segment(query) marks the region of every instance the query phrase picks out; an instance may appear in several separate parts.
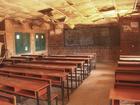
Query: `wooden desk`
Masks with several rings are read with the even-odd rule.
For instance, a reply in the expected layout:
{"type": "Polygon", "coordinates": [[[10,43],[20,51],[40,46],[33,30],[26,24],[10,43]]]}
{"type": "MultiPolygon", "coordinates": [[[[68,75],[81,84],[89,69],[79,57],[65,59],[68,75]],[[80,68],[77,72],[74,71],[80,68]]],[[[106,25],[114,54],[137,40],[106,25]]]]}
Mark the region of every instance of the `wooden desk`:
{"type": "MultiPolygon", "coordinates": [[[[59,57],[59,56],[58,57],[42,57],[42,58],[40,58],[40,59],[44,59],[45,60],[46,59],[46,60],[49,60],[50,59],[51,60],[51,59],[55,59],[55,60],[69,60],[70,61],[71,60],[79,61],[82,60],[83,61],[89,62],[91,59],[90,57],[82,57],[82,56],[81,57],[79,56],[79,57],[74,56],[72,57],[72,56],[71,57],[65,57],[65,56],[59,57]]],[[[16,58],[16,59],[35,59],[35,57],[29,56],[26,57],[26,56],[12,56],[11,58],[16,58]]],[[[39,58],[36,58],[36,59],[39,59],[39,58]]]]}
{"type": "Polygon", "coordinates": [[[120,55],[120,58],[140,58],[140,55],[120,55]]]}
{"type": "Polygon", "coordinates": [[[136,62],[132,61],[133,62],[122,61],[118,61],[118,66],[140,66],[140,62],[136,62]]]}
{"type": "Polygon", "coordinates": [[[129,66],[124,66],[120,67],[117,67],[116,72],[121,71],[128,71],[126,72],[133,71],[133,72],[138,71],[136,72],[140,71],[140,67],[135,67],[131,66],[133,67],[129,66]]]}
{"type": "Polygon", "coordinates": [[[68,61],[66,60],[71,61],[82,61],[89,62],[91,58],[83,58],[69,57],[44,57],[39,59],[48,60],[53,60],[51,59],[55,60],[59,60],[68,61]]]}
{"type": "Polygon", "coordinates": [[[44,57],[42,58],[37,58],[37,60],[57,60],[61,61],[59,60],[64,61],[84,61],[87,66],[88,75],[90,73],[91,69],[91,58],[83,58],[69,57],[44,57]]]}
{"type": "Polygon", "coordinates": [[[38,64],[24,63],[18,63],[13,65],[9,65],[7,66],[18,67],[26,68],[37,69],[35,68],[42,69],[46,70],[44,69],[49,70],[54,70],[63,71],[64,73],[64,71],[69,73],[71,78],[71,87],[73,87],[73,85],[72,74],[75,73],[75,80],[76,88],[78,86],[77,79],[77,73],[76,68],[78,67],[74,66],[69,66],[63,65],[65,66],[60,65],[56,65],[44,64],[38,64]]]}
{"type": "Polygon", "coordinates": [[[111,105],[120,105],[120,100],[124,100],[138,102],[139,104],[140,100],[140,87],[135,87],[131,86],[127,87],[129,86],[117,86],[119,87],[114,87],[116,88],[112,89],[110,93],[111,105]]]}
{"type": "Polygon", "coordinates": [[[129,66],[131,67],[127,66],[122,66],[124,67],[118,67],[115,72],[115,79],[116,83],[120,83],[121,82],[125,84],[129,83],[133,84],[131,83],[135,84],[139,84],[138,83],[140,84],[140,67],[135,66],[137,67],[134,66],[134,67],[129,66]]]}
{"type": "Polygon", "coordinates": [[[13,95],[8,94],[3,92],[0,92],[0,104],[3,105],[16,105],[16,97],[13,95]]]}
{"type": "Polygon", "coordinates": [[[16,67],[21,67],[32,68],[36,69],[35,68],[41,69],[54,70],[66,72],[71,73],[75,73],[77,67],[72,65],[66,66],[68,65],[62,65],[64,66],[60,65],[48,64],[44,64],[38,63],[40,64],[34,64],[30,62],[26,63],[22,62],[24,63],[19,63],[13,64],[15,65],[8,63],[10,64],[6,63],[3,63],[4,65],[11,66],[15,67],[14,66],[16,67]]]}
{"type": "Polygon", "coordinates": [[[3,101],[5,100],[0,100],[0,104],[3,105],[15,105],[9,102],[3,101]]]}
{"type": "Polygon", "coordinates": [[[18,58],[8,58],[3,60],[5,61],[3,62],[8,62],[15,63],[24,61],[28,61],[26,59],[18,58]]]}
{"type": "Polygon", "coordinates": [[[94,58],[96,56],[92,55],[51,55],[48,57],[70,57],[83,58],[94,58]]]}
{"type": "Polygon", "coordinates": [[[135,72],[137,73],[131,72],[132,73],[125,72],[127,73],[123,72],[116,72],[115,74],[115,78],[116,82],[122,82],[120,81],[125,82],[129,82],[133,83],[131,82],[135,83],[138,82],[136,83],[140,83],[140,71],[139,73],[135,72]]]}
{"type": "Polygon", "coordinates": [[[48,60],[50,61],[46,60],[34,60],[30,61],[22,60],[14,58],[9,59],[5,60],[5,62],[11,62],[12,64],[19,63],[25,63],[40,64],[51,65],[56,66],[56,65],[65,67],[66,66],[70,66],[71,67],[73,66],[79,68],[81,69],[78,71],[82,72],[80,73],[81,77],[81,83],[82,81],[85,77],[84,62],[82,61],[62,61],[48,60]]]}
{"type": "MultiPolygon", "coordinates": [[[[88,72],[90,72],[91,69],[91,58],[75,58],[75,57],[63,57],[61,59],[59,59],[60,57],[58,58],[57,56],[56,59],[55,59],[55,57],[51,57],[52,59],[50,59],[50,57],[48,58],[48,57],[43,57],[43,58],[33,58],[37,60],[46,60],[47,61],[47,60],[59,60],[59,61],[81,61],[81,62],[85,62],[87,65],[90,65],[86,67],[88,68],[88,72]],[[63,59],[63,58],[65,58],[63,59]],[[58,59],[57,58],[58,58],[58,59]]],[[[20,59],[23,58],[26,59],[27,57],[26,56],[13,56],[12,59],[14,58],[14,59],[20,59]]],[[[30,57],[30,56],[28,58],[31,58],[32,59],[33,57],[30,57]]],[[[27,60],[28,62],[29,60],[27,60]]],[[[23,60],[22,60],[23,61],[23,60]]]]}
{"type": "Polygon", "coordinates": [[[19,59],[30,61],[36,59],[34,57],[30,57],[20,56],[13,56],[10,58],[19,59]]]}
{"type": "Polygon", "coordinates": [[[92,53],[94,54],[85,54],[71,55],[52,55],[48,56],[42,55],[22,55],[20,56],[31,57],[39,58],[50,57],[66,57],[79,58],[89,58],[90,60],[91,65],[93,60],[94,60],[94,68],[96,68],[96,53],[92,53]]]}
{"type": "Polygon", "coordinates": [[[29,57],[33,57],[37,58],[40,57],[38,58],[44,57],[47,55],[43,55],[31,54],[24,54],[20,56],[29,57]]]}
{"type": "MultiPolygon", "coordinates": [[[[71,77],[74,72],[75,76],[75,82],[77,88],[79,83],[79,82],[77,78],[78,78],[77,76],[77,72],[76,68],[77,70],[77,65],[70,64],[68,63],[64,64],[60,63],[50,64],[52,63],[48,64],[49,63],[45,64],[47,63],[44,64],[46,65],[42,64],[44,62],[37,60],[39,61],[33,61],[28,62],[21,60],[23,61],[19,61],[22,62],[26,63],[24,62],[28,63],[29,66],[29,62],[31,64],[32,63],[40,63],[38,67],[40,68],[51,69],[59,69],[60,70],[65,69],[65,71],[70,73],[71,77]]],[[[84,69],[81,69],[83,70],[83,79],[84,77],[84,72],[85,74],[84,69]]],[[[81,64],[81,61],[75,61],[79,63],[80,62],[81,64]]],[[[82,74],[81,76],[81,82],[82,80],[82,74]]],[[[16,58],[11,58],[14,59],[18,59],[16,58]]],[[[39,64],[35,65],[37,66],[39,64]]],[[[72,84],[72,81],[71,82],[72,84]]]]}
{"type": "Polygon", "coordinates": [[[134,62],[132,61],[136,62],[140,62],[140,58],[120,58],[120,61],[127,61],[134,62]]]}
{"type": "Polygon", "coordinates": [[[84,62],[82,61],[61,61],[57,60],[59,61],[53,60],[34,60],[29,62],[25,61],[21,61],[21,62],[26,63],[39,64],[45,64],[47,67],[47,65],[55,67],[53,66],[62,66],[66,68],[67,70],[66,66],[69,67],[75,67],[75,69],[78,69],[76,70],[81,72],[77,74],[80,74],[81,78],[81,83],[82,81],[85,77],[86,74],[84,68],[84,62]],[[79,69],[80,67],[80,71],[79,69]]]}
{"type": "Polygon", "coordinates": [[[48,82],[48,79],[53,80],[51,81],[52,85],[59,87],[57,86],[61,87],[61,90],[62,102],[64,102],[64,83],[66,80],[67,84],[67,95],[69,99],[69,90],[68,86],[69,88],[68,81],[68,73],[58,71],[52,70],[35,69],[22,68],[12,67],[2,67],[4,68],[0,68],[0,73],[6,73],[11,74],[25,76],[23,77],[28,77],[41,78],[43,80],[47,80],[48,82]]]}
{"type": "Polygon", "coordinates": [[[81,74],[81,82],[82,82],[82,80],[84,80],[85,79],[85,75],[88,75],[86,74],[86,70],[84,69],[84,61],[61,61],[61,60],[36,60],[36,61],[31,61],[35,63],[44,63],[44,64],[55,64],[55,65],[74,65],[74,66],[77,66],[78,71],[80,71],[80,74],[81,74]],[[81,69],[79,70],[79,69],[81,69]]]}
{"type": "Polygon", "coordinates": [[[8,77],[4,76],[0,76],[0,91],[6,92],[8,93],[17,95],[30,98],[36,99],[36,104],[39,105],[40,105],[39,102],[40,98],[41,100],[42,95],[46,94],[47,93],[48,104],[51,105],[50,85],[46,82],[42,81],[30,80],[18,78],[9,77],[7,76],[8,77]]]}
{"type": "MultiPolygon", "coordinates": [[[[76,55],[51,55],[47,57],[59,57],[72,58],[89,58],[89,63],[91,67],[92,63],[95,69],[96,67],[96,54],[80,54],[76,55]],[[94,62],[93,63],[93,61],[94,61],[94,62]]],[[[91,69],[91,68],[90,67],[90,69],[91,69]]]]}
{"type": "MultiPolygon", "coordinates": [[[[61,55],[49,55],[51,56],[58,57],[56,56],[64,57],[62,56],[67,57],[88,57],[92,58],[96,56],[96,53],[92,53],[94,54],[81,54],[73,55],[75,54],[71,55],[63,55],[65,54],[61,55]]],[[[38,57],[44,57],[48,55],[41,55],[31,54],[25,55],[26,54],[20,56],[25,56],[38,57]]]]}
{"type": "Polygon", "coordinates": [[[33,77],[39,77],[37,78],[41,77],[39,78],[51,79],[54,84],[61,80],[62,78],[62,80],[66,80],[66,79],[68,75],[68,73],[57,71],[53,70],[49,70],[37,69],[38,68],[34,69],[24,68],[10,67],[6,66],[8,67],[5,66],[5,67],[0,68],[0,72],[4,71],[7,72],[12,72],[16,74],[17,73],[18,75],[18,72],[20,76],[20,74],[23,75],[29,75],[33,77]]]}

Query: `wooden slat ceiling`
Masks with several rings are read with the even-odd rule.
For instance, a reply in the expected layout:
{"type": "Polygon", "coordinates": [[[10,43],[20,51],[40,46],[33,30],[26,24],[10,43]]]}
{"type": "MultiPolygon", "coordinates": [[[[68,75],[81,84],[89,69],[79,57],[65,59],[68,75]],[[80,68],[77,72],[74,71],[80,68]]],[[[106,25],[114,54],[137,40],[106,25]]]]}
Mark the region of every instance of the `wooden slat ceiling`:
{"type": "Polygon", "coordinates": [[[0,0],[0,20],[6,19],[8,18],[17,20],[22,21],[34,19],[42,19],[45,21],[50,21],[57,22],[62,21],[71,26],[75,25],[76,24],[91,24],[96,22],[100,20],[106,19],[110,20],[114,19],[116,22],[116,20],[118,17],[119,16],[123,16],[129,13],[132,13],[137,8],[135,8],[137,3],[140,3],[140,0],[0,0]]]}

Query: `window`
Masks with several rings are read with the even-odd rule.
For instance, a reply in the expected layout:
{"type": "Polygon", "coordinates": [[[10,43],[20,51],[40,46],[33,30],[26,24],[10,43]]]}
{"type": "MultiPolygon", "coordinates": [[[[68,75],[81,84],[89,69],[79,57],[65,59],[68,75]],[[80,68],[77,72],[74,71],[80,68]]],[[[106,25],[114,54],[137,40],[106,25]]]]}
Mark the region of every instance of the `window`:
{"type": "Polygon", "coordinates": [[[46,39],[45,34],[41,33],[36,33],[35,36],[35,45],[36,51],[41,51],[46,49],[46,39]]]}
{"type": "Polygon", "coordinates": [[[30,35],[31,34],[27,33],[16,32],[15,35],[15,44],[16,54],[25,53],[30,52],[30,35]]]}

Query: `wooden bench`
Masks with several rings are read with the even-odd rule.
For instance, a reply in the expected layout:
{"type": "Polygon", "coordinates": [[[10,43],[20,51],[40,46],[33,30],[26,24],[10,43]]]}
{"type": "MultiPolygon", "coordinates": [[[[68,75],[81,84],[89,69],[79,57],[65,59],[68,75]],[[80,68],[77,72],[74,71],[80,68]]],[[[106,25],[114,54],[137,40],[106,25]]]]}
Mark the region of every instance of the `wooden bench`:
{"type": "MultiPolygon", "coordinates": [[[[87,54],[78,54],[74,55],[76,54],[70,55],[63,55],[65,54],[61,55],[49,55],[50,56],[54,56],[55,57],[59,56],[70,57],[88,57],[92,58],[96,57],[96,53],[89,54],[85,53],[87,54]]],[[[25,55],[26,54],[20,56],[34,57],[46,57],[47,55],[42,55],[44,54],[40,55],[31,54],[25,55]]]]}
{"type": "MultiPolygon", "coordinates": [[[[49,63],[50,61],[58,61],[58,60],[61,61],[61,64],[62,64],[62,60],[63,62],[67,62],[67,63],[65,63],[65,65],[73,62],[75,63],[75,61],[84,62],[84,65],[87,64],[87,66],[85,66],[83,68],[85,68],[83,70],[85,70],[85,72],[84,73],[86,73],[88,75],[90,73],[90,70],[91,70],[91,64],[90,64],[90,61],[91,59],[90,58],[76,58],[76,60],[75,59],[71,59],[71,58],[74,58],[74,57],[69,57],[70,59],[65,59],[63,60],[63,59],[46,59],[46,57],[43,57],[43,58],[34,58],[34,59],[36,59],[37,61],[34,61],[35,62],[37,63],[37,62],[43,62],[44,63],[45,61],[49,63]],[[87,63],[85,63],[86,61],[87,63]],[[86,70],[86,68],[88,69],[86,70]],[[86,73],[86,71],[88,72],[86,73]],[[90,67],[89,64],[90,64],[90,67]],[[49,62],[48,61],[49,60],[49,62]],[[70,61],[72,61],[70,62],[70,61]]],[[[27,57],[26,56],[13,56],[12,58],[15,58],[13,60],[22,59],[22,58],[26,59],[27,57]]],[[[29,56],[29,59],[30,57],[33,58],[32,56],[29,56]]],[[[23,60],[20,61],[19,62],[23,62],[23,60]]],[[[26,61],[28,61],[27,59],[26,61]]],[[[54,57],[53,57],[54,58],[54,57]]],[[[8,61],[8,60],[7,60],[8,61]]],[[[32,61],[33,62],[33,61],[32,61]]],[[[53,63],[54,64],[54,63],[53,63]]],[[[58,64],[58,63],[57,63],[58,64]]],[[[60,64],[60,63],[59,63],[60,64]]]]}
{"type": "Polygon", "coordinates": [[[90,74],[91,70],[91,58],[83,58],[69,57],[42,57],[44,58],[39,58],[36,60],[44,60],[49,61],[47,60],[51,61],[49,60],[59,61],[57,60],[62,61],[83,61],[84,63],[84,70],[87,71],[87,74],[90,74]]]}
{"type": "Polygon", "coordinates": [[[21,60],[21,61],[13,58],[9,60],[5,60],[5,62],[12,62],[13,64],[14,60],[17,60],[17,62],[22,63],[20,62],[25,63],[40,64],[45,64],[47,67],[47,65],[51,66],[49,65],[55,66],[56,66],[56,65],[65,67],[68,66],[72,67],[73,66],[77,68],[77,76],[80,76],[77,78],[80,78],[80,82],[81,84],[84,78],[85,80],[85,76],[87,76],[87,74],[85,70],[84,69],[84,62],[82,61],[61,61],[49,60],[51,61],[45,60],[37,60],[29,61],[29,62],[25,60],[21,60]],[[13,63],[12,61],[13,59],[13,63]]]}
{"type": "MultiPolygon", "coordinates": [[[[76,71],[77,67],[78,66],[67,63],[67,64],[62,63],[64,64],[60,63],[54,63],[56,64],[52,63],[54,64],[51,63],[47,64],[49,63],[46,64],[45,62],[45,67],[52,68],[58,68],[62,69],[62,68],[66,70],[75,69],[75,72],[72,73],[71,71],[67,71],[73,74],[75,75],[71,75],[70,73],[70,78],[71,80],[71,76],[76,79],[74,79],[75,81],[76,87],[78,87],[78,83],[79,85],[85,77],[85,75],[89,74],[88,73],[87,71],[86,74],[84,69],[85,68],[79,70],[83,70],[79,73],[77,73],[77,69],[76,71]],[[81,79],[80,82],[79,81],[79,79],[81,79]],[[79,74],[81,75],[78,75],[79,74]]],[[[44,63],[45,59],[43,62],[38,60],[39,61],[31,61],[28,63],[42,63],[40,64],[44,63]]],[[[15,58],[13,57],[15,59],[20,58],[20,56],[16,57],[15,58]]],[[[84,60],[79,61],[81,62],[82,61],[83,63],[84,60]]],[[[66,61],[61,60],[64,62],[66,61]]],[[[23,58],[22,56],[21,58],[23,58]]]]}
{"type": "Polygon", "coordinates": [[[11,66],[11,64],[7,66],[15,67],[19,67],[26,68],[34,69],[39,68],[37,69],[51,70],[56,70],[66,72],[70,74],[71,86],[72,88],[73,86],[73,82],[75,81],[75,86],[77,87],[78,86],[77,71],[76,72],[77,67],[75,66],[69,66],[63,65],[65,66],[59,65],[55,65],[43,64],[39,64],[25,63],[19,63],[15,64],[14,65],[12,64],[11,66]],[[75,74],[75,80],[73,80],[72,77],[73,77],[72,74],[75,74]]]}
{"type": "Polygon", "coordinates": [[[134,66],[140,67],[140,62],[132,61],[131,62],[125,61],[118,61],[118,65],[119,67],[123,66],[136,67],[134,66]]]}
{"type": "Polygon", "coordinates": [[[135,66],[137,67],[134,66],[131,66],[127,65],[129,66],[123,66],[119,67],[121,66],[117,67],[116,71],[140,71],[140,67],[135,66]]]}
{"type": "MultiPolygon", "coordinates": [[[[85,79],[86,71],[84,69],[84,62],[82,61],[59,61],[51,60],[53,61],[43,60],[36,60],[28,62],[24,61],[23,63],[39,64],[46,64],[44,65],[49,67],[50,66],[56,67],[54,66],[61,66],[66,68],[64,69],[70,69],[66,67],[72,67],[70,68],[75,67],[76,70],[75,70],[77,73],[77,78],[80,79],[80,82],[78,81],[79,84],[82,83],[83,79],[85,79]]],[[[74,74],[75,76],[75,74],[74,72],[73,78],[75,78],[74,74]]]]}
{"type": "Polygon", "coordinates": [[[116,87],[111,90],[110,95],[111,105],[120,105],[120,101],[122,100],[131,101],[137,104],[134,105],[139,105],[140,103],[140,86],[134,86],[128,85],[130,86],[126,85],[119,85],[119,83],[116,87]]]}
{"type": "Polygon", "coordinates": [[[36,59],[34,57],[30,57],[20,56],[11,56],[11,58],[17,59],[30,61],[36,59]]]}
{"type": "Polygon", "coordinates": [[[40,54],[36,55],[38,54],[25,54],[20,56],[29,57],[33,57],[38,58],[45,57],[47,55],[40,54]]]}
{"type": "Polygon", "coordinates": [[[16,97],[13,95],[8,94],[3,92],[0,92],[0,105],[16,105],[16,97]]]}
{"type": "MultiPolygon", "coordinates": [[[[1,74],[0,79],[0,91],[6,92],[10,94],[13,94],[25,97],[34,99],[36,100],[36,104],[39,105],[40,105],[39,99],[40,101],[40,99],[43,100],[47,100],[49,105],[51,105],[52,98],[50,89],[50,85],[49,83],[45,81],[31,80],[23,78],[12,77],[6,76],[2,76],[1,74]]],[[[57,96],[54,96],[56,97],[53,97],[54,100],[57,96]]]]}
{"type": "Polygon", "coordinates": [[[120,100],[134,101],[135,105],[140,105],[140,60],[139,62],[140,58],[138,56],[138,58],[135,56],[121,56],[120,59],[120,61],[118,61],[118,67],[115,72],[115,84],[114,89],[112,89],[110,93],[111,105],[120,105],[120,100]]]}
{"type": "Polygon", "coordinates": [[[125,82],[135,82],[140,83],[140,67],[133,67],[125,66],[123,67],[118,67],[115,72],[115,78],[116,82],[122,81],[125,82]]]}
{"type": "Polygon", "coordinates": [[[130,62],[136,61],[134,62],[140,62],[140,58],[121,58],[118,60],[123,61],[129,61],[127,62],[131,61],[130,62]]]}
{"type": "Polygon", "coordinates": [[[120,58],[140,58],[140,55],[120,55],[120,58]]]}
{"type": "Polygon", "coordinates": [[[67,86],[67,95],[69,100],[69,88],[68,77],[68,73],[58,71],[52,70],[35,69],[22,68],[12,67],[2,67],[4,68],[0,68],[0,72],[1,74],[4,73],[8,74],[12,74],[24,77],[33,77],[38,79],[42,78],[40,79],[45,80],[49,81],[47,80],[50,79],[53,86],[56,86],[61,88],[62,102],[64,102],[64,82],[66,82],[67,86]]]}
{"type": "Polygon", "coordinates": [[[68,57],[81,58],[91,58],[90,61],[91,65],[95,66],[93,67],[96,68],[96,53],[88,54],[87,52],[86,54],[82,54],[70,55],[50,55],[50,57],[68,57]]]}
{"type": "Polygon", "coordinates": [[[139,73],[137,72],[116,72],[115,74],[115,78],[116,82],[125,82],[138,83],[140,84],[140,71],[139,73]]]}

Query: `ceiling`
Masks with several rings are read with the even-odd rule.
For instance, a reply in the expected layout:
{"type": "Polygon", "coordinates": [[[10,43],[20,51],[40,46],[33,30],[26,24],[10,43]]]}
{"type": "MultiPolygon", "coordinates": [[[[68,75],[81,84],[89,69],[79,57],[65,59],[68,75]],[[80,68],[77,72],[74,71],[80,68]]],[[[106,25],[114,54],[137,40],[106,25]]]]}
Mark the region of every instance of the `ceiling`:
{"type": "Polygon", "coordinates": [[[131,14],[132,12],[136,11],[137,4],[140,4],[140,0],[0,0],[0,20],[7,19],[13,19],[21,21],[30,20],[40,19],[47,22],[47,21],[56,22],[63,22],[67,24],[72,27],[76,24],[88,24],[97,23],[99,20],[100,24],[103,20],[113,21],[116,21],[118,18],[127,14],[131,14]]]}

